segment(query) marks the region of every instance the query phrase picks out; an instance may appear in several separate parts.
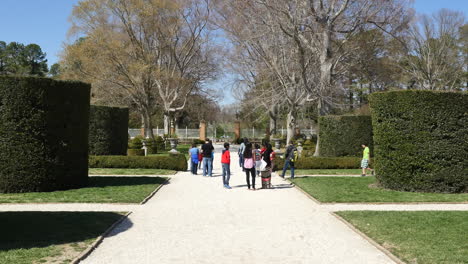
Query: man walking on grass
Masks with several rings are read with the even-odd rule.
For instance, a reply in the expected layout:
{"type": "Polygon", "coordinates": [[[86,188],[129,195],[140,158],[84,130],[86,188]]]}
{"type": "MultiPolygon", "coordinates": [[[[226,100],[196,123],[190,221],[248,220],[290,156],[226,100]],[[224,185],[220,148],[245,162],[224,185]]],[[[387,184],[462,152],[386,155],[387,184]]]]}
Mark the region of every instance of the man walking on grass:
{"type": "Polygon", "coordinates": [[[367,144],[363,144],[361,145],[364,150],[363,151],[363,157],[361,162],[362,174],[361,176],[365,177],[366,175],[366,170],[370,170],[373,176],[374,174],[374,170],[371,169],[369,165],[370,156],[370,152],[369,148],[367,144]]]}
{"type": "Polygon", "coordinates": [[[222,166],[222,172],[223,184],[225,188],[230,189],[232,188],[229,186],[230,174],[230,158],[229,143],[225,142],[227,143],[224,143],[224,148],[222,152],[222,156],[221,160],[222,166]]]}

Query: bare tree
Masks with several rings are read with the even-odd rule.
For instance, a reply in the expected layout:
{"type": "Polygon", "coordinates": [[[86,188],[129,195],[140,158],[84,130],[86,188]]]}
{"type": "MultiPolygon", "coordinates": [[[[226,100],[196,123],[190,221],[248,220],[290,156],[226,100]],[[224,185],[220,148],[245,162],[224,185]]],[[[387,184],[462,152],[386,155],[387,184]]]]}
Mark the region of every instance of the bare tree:
{"type": "Polygon", "coordinates": [[[187,99],[193,90],[206,80],[212,78],[216,69],[210,44],[210,36],[206,27],[209,14],[209,5],[208,0],[202,2],[193,0],[84,0],[74,7],[71,19],[73,26],[70,33],[85,36],[78,44],[67,46],[64,51],[63,64],[68,76],[82,77],[91,82],[95,88],[104,90],[100,93],[112,98],[117,97],[136,107],[141,116],[148,136],[153,137],[151,117],[159,103],[164,110],[166,134],[170,131],[168,126],[170,113],[179,111],[185,107],[187,99]]]}
{"type": "Polygon", "coordinates": [[[446,10],[445,8],[430,16],[426,15],[421,16],[412,26],[407,47],[408,51],[408,56],[403,60],[404,68],[407,72],[417,83],[417,87],[421,89],[436,90],[452,90],[464,84],[461,81],[463,74],[464,60],[465,58],[458,42],[460,38],[460,30],[466,22],[466,19],[462,12],[446,10]]]}
{"type": "Polygon", "coordinates": [[[221,18],[219,24],[225,29],[236,48],[234,59],[237,63],[237,73],[243,77],[242,81],[246,83],[245,87],[249,88],[250,95],[254,95],[257,102],[263,102],[266,110],[273,120],[272,125],[277,115],[277,106],[284,105],[288,111],[287,122],[287,138],[288,142],[293,138],[295,131],[298,111],[305,104],[308,94],[305,85],[301,76],[304,72],[312,77],[314,72],[310,70],[311,62],[315,57],[310,55],[303,63],[308,65],[301,69],[299,60],[304,59],[304,54],[294,45],[293,40],[283,34],[280,28],[273,26],[275,22],[274,14],[266,12],[265,6],[254,2],[244,1],[220,2],[218,9],[221,18]]]}

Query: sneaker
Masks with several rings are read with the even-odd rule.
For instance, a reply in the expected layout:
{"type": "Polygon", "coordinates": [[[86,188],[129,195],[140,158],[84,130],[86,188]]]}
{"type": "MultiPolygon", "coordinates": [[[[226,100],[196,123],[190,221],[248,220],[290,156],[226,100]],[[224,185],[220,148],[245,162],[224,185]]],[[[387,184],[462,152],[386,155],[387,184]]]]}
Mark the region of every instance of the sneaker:
{"type": "Polygon", "coordinates": [[[233,188],[228,185],[226,185],[227,190],[228,189],[232,189],[233,188]]]}
{"type": "Polygon", "coordinates": [[[367,174],[362,174],[361,177],[365,177],[366,175],[367,174]]]}
{"type": "Polygon", "coordinates": [[[222,185],[225,186],[223,187],[227,189],[228,187],[226,184],[222,185]]]}

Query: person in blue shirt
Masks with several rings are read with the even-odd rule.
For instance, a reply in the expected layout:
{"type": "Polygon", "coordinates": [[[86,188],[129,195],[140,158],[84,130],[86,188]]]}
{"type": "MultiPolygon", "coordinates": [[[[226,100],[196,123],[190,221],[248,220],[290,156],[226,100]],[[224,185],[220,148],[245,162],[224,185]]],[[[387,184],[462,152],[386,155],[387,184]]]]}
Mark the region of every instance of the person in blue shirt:
{"type": "Polygon", "coordinates": [[[190,158],[191,162],[191,172],[193,175],[197,175],[197,172],[199,160],[199,149],[197,148],[195,142],[193,145],[192,143],[192,147],[189,151],[190,158]]]}

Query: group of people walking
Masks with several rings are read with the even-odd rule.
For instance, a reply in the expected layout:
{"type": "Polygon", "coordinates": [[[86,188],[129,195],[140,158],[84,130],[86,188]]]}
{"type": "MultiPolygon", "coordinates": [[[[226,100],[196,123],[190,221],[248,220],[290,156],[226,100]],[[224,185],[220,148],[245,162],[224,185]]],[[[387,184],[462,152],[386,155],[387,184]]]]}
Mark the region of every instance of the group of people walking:
{"type": "MultiPolygon", "coordinates": [[[[238,151],[239,161],[239,165],[245,173],[247,186],[248,190],[256,190],[256,177],[261,175],[262,181],[262,188],[267,188],[271,187],[271,175],[274,166],[273,162],[276,154],[273,150],[271,143],[265,142],[261,149],[260,145],[249,142],[247,138],[243,138],[238,151]]],[[[214,153],[214,148],[211,140],[206,139],[205,144],[202,145],[200,149],[194,143],[189,151],[191,163],[191,170],[192,174],[196,175],[199,168],[203,166],[203,176],[208,177],[212,177],[214,153]]],[[[230,143],[224,143],[224,147],[222,151],[221,161],[223,186],[228,189],[232,189],[229,184],[231,174],[230,167],[231,162],[230,143]]],[[[298,152],[294,144],[290,143],[287,148],[284,156],[285,160],[281,176],[284,180],[287,169],[291,169],[291,179],[295,178],[295,163],[298,158],[298,152]]],[[[375,172],[369,166],[369,162],[370,156],[367,144],[362,144],[363,149],[363,158],[361,164],[362,172],[362,176],[366,176],[366,171],[370,170],[373,176],[375,172]]]]}
{"type": "Polygon", "coordinates": [[[256,190],[256,186],[255,183],[256,177],[263,173],[262,178],[266,181],[271,180],[271,173],[273,169],[273,161],[275,157],[275,153],[272,148],[272,144],[265,142],[261,149],[259,144],[254,144],[249,142],[247,138],[244,138],[241,143],[238,153],[239,157],[239,166],[242,168],[246,175],[246,180],[247,186],[249,190],[256,190]]]}
{"type": "MultiPolygon", "coordinates": [[[[271,143],[265,142],[262,147],[260,145],[249,142],[247,138],[241,140],[240,147],[238,151],[239,161],[239,165],[245,173],[246,177],[247,188],[250,190],[256,190],[256,177],[261,176],[262,180],[262,188],[267,188],[271,187],[271,174],[274,166],[273,162],[275,155],[271,143]]],[[[199,150],[195,144],[192,144],[192,147],[189,151],[191,163],[191,170],[192,174],[196,175],[199,168],[202,166],[203,176],[209,177],[213,176],[212,172],[213,168],[214,148],[212,143],[208,138],[199,150]]],[[[222,151],[221,160],[223,186],[228,189],[232,189],[229,184],[231,173],[230,167],[231,163],[230,143],[224,143],[224,147],[222,151]]],[[[292,171],[292,175],[294,175],[294,164],[288,161],[292,171]]]]}

